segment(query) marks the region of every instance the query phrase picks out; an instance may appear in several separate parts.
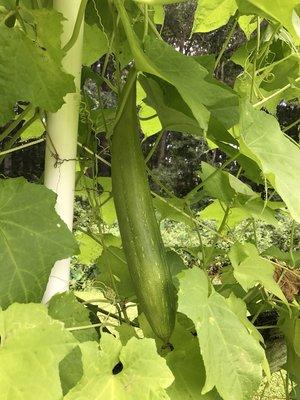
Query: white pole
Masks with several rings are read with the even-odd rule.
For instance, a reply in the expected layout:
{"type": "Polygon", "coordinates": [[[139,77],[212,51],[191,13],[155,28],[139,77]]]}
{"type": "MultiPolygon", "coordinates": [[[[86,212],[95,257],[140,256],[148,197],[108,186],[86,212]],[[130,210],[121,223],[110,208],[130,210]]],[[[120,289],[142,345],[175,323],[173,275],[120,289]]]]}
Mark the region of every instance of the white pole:
{"type": "MultiPolygon", "coordinates": [[[[75,77],[76,92],[67,94],[64,99],[66,103],[55,113],[49,113],[47,116],[47,131],[45,161],[45,175],[44,182],[45,186],[57,193],[56,211],[67,225],[72,231],[73,219],[75,178],[75,173],[77,149],[77,142],[78,122],[80,98],[80,83],[82,59],[83,25],[82,23],[78,37],[74,45],[67,53],[62,62],[64,70],[75,77]]],[[[64,259],[56,262],[51,272],[46,290],[42,301],[46,304],[54,294],[67,291],[69,287],[70,267],[70,259],[64,259]]],[[[53,0],[53,8],[62,13],[65,19],[63,22],[63,33],[61,37],[61,42],[63,47],[68,42],[72,35],[81,0],[53,0]]]]}

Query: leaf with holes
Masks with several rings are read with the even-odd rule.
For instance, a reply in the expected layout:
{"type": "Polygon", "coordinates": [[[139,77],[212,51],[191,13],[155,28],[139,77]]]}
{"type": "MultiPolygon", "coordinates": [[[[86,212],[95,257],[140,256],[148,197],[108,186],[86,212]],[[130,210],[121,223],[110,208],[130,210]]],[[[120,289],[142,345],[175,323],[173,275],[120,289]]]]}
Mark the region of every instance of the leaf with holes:
{"type": "Polygon", "coordinates": [[[71,333],[64,330],[62,323],[54,320],[48,316],[46,306],[38,304],[13,304],[5,311],[0,310],[0,334],[1,338],[0,359],[0,391],[2,399],[11,400],[34,400],[38,399],[49,400],[62,400],[62,395],[61,384],[59,374],[59,363],[71,350],[77,346],[78,342],[71,333]]]}
{"type": "Polygon", "coordinates": [[[81,345],[83,368],[83,377],[75,387],[65,396],[65,400],[91,400],[101,400],[105,399],[114,400],[156,400],[169,399],[165,389],[171,385],[174,379],[172,374],[166,364],[166,361],[157,354],[155,340],[146,338],[144,339],[131,338],[123,348],[120,341],[111,335],[103,333],[100,342],[100,350],[97,343],[93,342],[87,342],[81,345]]]}

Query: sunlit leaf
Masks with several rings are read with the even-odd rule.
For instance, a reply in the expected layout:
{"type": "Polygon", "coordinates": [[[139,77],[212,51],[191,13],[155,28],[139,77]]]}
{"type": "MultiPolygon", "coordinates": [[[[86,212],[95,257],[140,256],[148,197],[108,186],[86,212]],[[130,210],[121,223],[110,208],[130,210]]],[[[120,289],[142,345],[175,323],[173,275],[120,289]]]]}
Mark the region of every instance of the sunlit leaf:
{"type": "Polygon", "coordinates": [[[223,297],[214,291],[210,285],[206,274],[201,269],[193,268],[179,274],[178,310],[186,315],[194,322],[197,333],[206,372],[206,381],[202,393],[206,393],[215,387],[224,400],[234,399],[239,400],[251,399],[254,391],[257,389],[262,378],[262,363],[264,356],[263,350],[254,338],[249,334],[237,315],[234,314],[223,297]]]}
{"type": "Polygon", "coordinates": [[[1,338],[0,361],[0,391],[2,399],[11,400],[35,400],[39,398],[46,400],[62,400],[62,392],[59,374],[59,363],[78,343],[72,334],[63,329],[63,324],[50,318],[47,313],[47,309],[44,305],[36,304],[29,304],[25,305],[17,304],[13,304],[5,311],[0,311],[0,334],[1,338]]]}
{"type": "Polygon", "coordinates": [[[102,336],[99,349],[97,343],[91,342],[87,342],[81,345],[83,368],[83,377],[79,383],[65,396],[65,400],[91,400],[101,400],[105,399],[114,400],[150,400],[168,399],[165,389],[172,384],[174,378],[166,364],[165,360],[158,355],[156,351],[155,341],[152,339],[141,339],[131,338],[123,348],[119,340],[110,335],[104,333],[102,336]]]}
{"type": "Polygon", "coordinates": [[[256,247],[250,243],[241,244],[239,243],[235,243],[228,254],[234,270],[234,276],[243,288],[246,291],[258,284],[259,282],[265,289],[279,298],[286,303],[286,299],[274,277],[275,267],[270,261],[265,259],[260,256],[256,247]]]}

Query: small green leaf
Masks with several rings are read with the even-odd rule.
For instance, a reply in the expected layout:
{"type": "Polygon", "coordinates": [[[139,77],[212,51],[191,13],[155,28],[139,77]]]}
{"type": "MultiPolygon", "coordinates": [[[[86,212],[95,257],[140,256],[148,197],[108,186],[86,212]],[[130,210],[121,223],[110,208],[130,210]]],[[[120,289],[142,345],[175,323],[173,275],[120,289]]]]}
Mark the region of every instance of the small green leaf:
{"type": "Polygon", "coordinates": [[[218,28],[226,24],[231,16],[235,14],[237,7],[235,0],[199,0],[195,14],[193,28],[192,32],[209,32],[218,28]]]}
{"type": "Polygon", "coordinates": [[[97,262],[97,264],[100,274],[96,281],[110,288],[113,289],[119,299],[124,299],[130,297],[135,293],[123,250],[112,246],[111,246],[104,249],[100,257],[97,262]]]}
{"type": "MultiPolygon", "coordinates": [[[[48,305],[48,312],[50,316],[54,319],[59,320],[63,322],[66,328],[71,328],[83,326],[88,326],[92,324],[89,317],[89,312],[84,305],[78,302],[75,296],[72,292],[65,292],[67,293],[58,294],[52,297],[48,305]]],[[[98,340],[98,335],[92,327],[91,329],[79,330],[75,330],[72,332],[74,336],[78,341],[82,342],[92,340],[98,340]]]]}
{"type": "Polygon", "coordinates": [[[179,274],[178,310],[186,315],[194,322],[206,371],[206,383],[201,393],[207,393],[215,386],[221,396],[225,400],[242,400],[251,399],[254,392],[258,387],[262,378],[262,364],[264,357],[263,350],[254,338],[249,334],[237,315],[234,314],[223,297],[214,291],[209,282],[207,275],[201,269],[193,268],[179,274]]]}
{"type": "Polygon", "coordinates": [[[274,279],[275,266],[269,261],[260,256],[256,247],[250,243],[241,244],[239,243],[235,243],[230,250],[229,255],[230,260],[234,269],[234,275],[237,280],[246,292],[257,284],[261,284],[265,289],[285,302],[287,301],[278,284],[274,279]]]}
{"type": "Polygon", "coordinates": [[[180,132],[193,134],[194,136],[198,137],[202,134],[202,130],[190,110],[180,96],[175,87],[154,77],[140,75],[139,81],[145,91],[145,95],[143,101],[145,103],[153,109],[153,114],[157,113],[162,126],[166,130],[170,130],[180,132]]]}
{"type": "Polygon", "coordinates": [[[194,226],[194,225],[191,219],[184,211],[185,203],[183,199],[175,198],[162,199],[156,196],[153,201],[154,206],[157,211],[159,221],[163,221],[164,219],[168,219],[183,223],[189,226],[194,226]]]}
{"type": "Polygon", "coordinates": [[[77,262],[82,264],[89,265],[93,264],[97,258],[101,255],[102,251],[102,246],[97,242],[90,236],[80,231],[76,232],[76,236],[75,236],[79,246],[80,252],[80,253],[77,257],[77,262]]]}
{"type": "Polygon", "coordinates": [[[100,59],[103,55],[107,53],[108,49],[108,38],[103,31],[97,24],[90,25],[86,23],[84,25],[83,54],[82,57],[82,63],[85,65],[90,65],[100,59]]]}
{"type": "Polygon", "coordinates": [[[257,27],[257,23],[255,22],[253,22],[253,16],[251,15],[243,15],[238,18],[238,23],[240,27],[244,33],[248,41],[250,40],[251,35],[257,27]]]}

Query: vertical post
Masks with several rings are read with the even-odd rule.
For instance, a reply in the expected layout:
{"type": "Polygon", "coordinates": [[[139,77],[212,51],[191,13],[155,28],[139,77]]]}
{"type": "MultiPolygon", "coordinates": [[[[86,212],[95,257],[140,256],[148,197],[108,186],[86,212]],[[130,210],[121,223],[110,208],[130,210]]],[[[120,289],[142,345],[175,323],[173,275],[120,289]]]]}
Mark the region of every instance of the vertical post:
{"type": "MultiPolygon", "coordinates": [[[[45,186],[57,193],[56,211],[67,225],[72,231],[73,217],[76,161],[78,124],[80,97],[80,86],[82,59],[83,25],[82,21],[79,33],[75,43],[68,51],[62,62],[64,70],[74,76],[76,92],[67,94],[64,99],[66,103],[55,113],[49,113],[47,116],[47,132],[45,162],[45,173],[44,182],[45,186]]],[[[67,291],[69,287],[70,267],[70,259],[64,259],[56,262],[51,272],[46,290],[43,299],[45,303],[56,293],[67,291]]],[[[62,47],[66,45],[72,36],[79,8],[81,4],[81,0],[53,0],[53,8],[62,13],[65,19],[63,22],[63,32],[61,38],[62,47]]]]}

